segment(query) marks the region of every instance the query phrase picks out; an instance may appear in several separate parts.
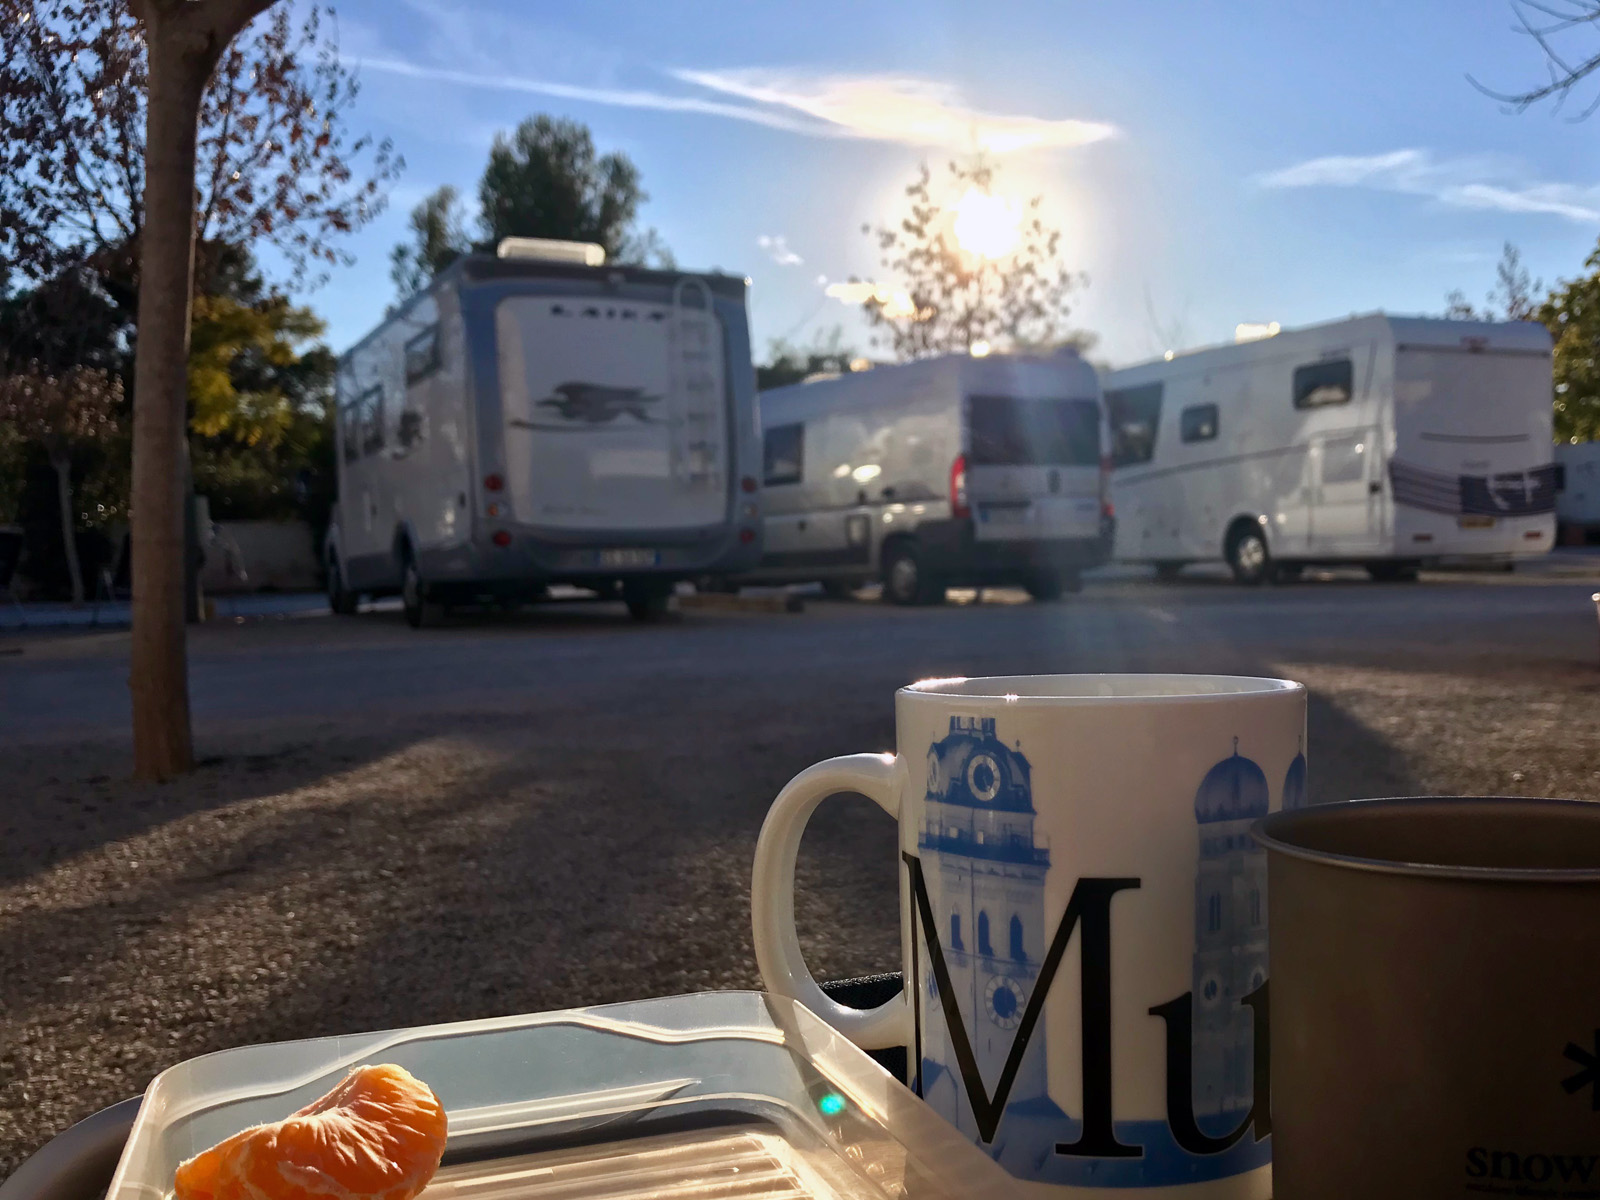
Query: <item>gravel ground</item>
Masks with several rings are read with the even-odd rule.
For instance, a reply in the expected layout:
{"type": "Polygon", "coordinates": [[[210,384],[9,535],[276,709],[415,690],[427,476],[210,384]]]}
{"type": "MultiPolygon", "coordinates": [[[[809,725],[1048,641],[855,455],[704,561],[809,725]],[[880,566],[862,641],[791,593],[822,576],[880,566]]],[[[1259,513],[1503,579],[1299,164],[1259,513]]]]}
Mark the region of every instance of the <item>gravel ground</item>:
{"type": "MultiPolygon", "coordinates": [[[[101,1106],[139,1092],[156,1072],[187,1057],[231,1045],[756,984],[746,899],[753,842],[767,801],[796,769],[834,753],[892,745],[891,705],[876,676],[851,689],[844,663],[797,686],[752,668],[747,687],[731,691],[721,676],[674,681],[671,705],[635,686],[575,715],[545,700],[508,711],[368,721],[295,718],[206,735],[203,768],[171,786],[138,788],[125,783],[126,749],[112,742],[77,741],[0,749],[9,798],[0,813],[0,1177],[50,1135],[101,1106]]],[[[1270,657],[1259,667],[1306,681],[1312,690],[1312,784],[1316,800],[1418,792],[1574,795],[1600,801],[1600,672],[1579,662],[1456,657],[1445,651],[1359,662],[1328,654],[1270,657]]],[[[800,921],[813,971],[825,979],[897,967],[894,828],[870,803],[828,805],[808,836],[801,869],[800,921]]],[[[1188,669],[1217,666],[1189,653],[1188,669]]]]}

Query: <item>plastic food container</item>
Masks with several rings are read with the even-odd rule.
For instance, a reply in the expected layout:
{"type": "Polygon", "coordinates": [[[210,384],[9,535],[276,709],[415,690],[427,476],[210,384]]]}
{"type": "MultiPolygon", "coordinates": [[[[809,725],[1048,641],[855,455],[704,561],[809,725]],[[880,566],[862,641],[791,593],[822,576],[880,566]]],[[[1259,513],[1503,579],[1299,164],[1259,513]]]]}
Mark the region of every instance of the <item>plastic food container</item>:
{"type": "Polygon", "coordinates": [[[169,1069],[151,1082],[106,1200],[164,1200],[179,1162],[248,1125],[280,1119],[329,1090],[352,1066],[396,1062],[430,1084],[449,1112],[450,1135],[444,1161],[423,1200],[726,1200],[777,1197],[861,1200],[1020,1196],[1011,1177],[858,1049],[796,1003],[754,992],[721,992],[524,1016],[241,1048],[204,1056],[169,1069]]]}

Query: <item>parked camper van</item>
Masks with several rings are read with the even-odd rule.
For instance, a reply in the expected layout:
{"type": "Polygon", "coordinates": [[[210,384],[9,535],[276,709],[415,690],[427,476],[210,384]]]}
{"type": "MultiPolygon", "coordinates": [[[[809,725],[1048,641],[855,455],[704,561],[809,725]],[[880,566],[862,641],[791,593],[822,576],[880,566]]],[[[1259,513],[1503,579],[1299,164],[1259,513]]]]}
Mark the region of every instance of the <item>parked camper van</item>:
{"type": "Polygon", "coordinates": [[[886,599],[899,604],[939,603],[947,586],[1021,585],[1042,600],[1078,588],[1078,572],[1108,559],[1111,535],[1104,463],[1106,431],[1095,371],[1070,350],[1047,358],[954,355],[816,379],[763,393],[760,399],[764,446],[765,550],[754,579],[769,582],[822,581],[834,591],[882,578],[886,599]]]}
{"type": "Polygon", "coordinates": [[[527,241],[502,244],[499,256],[473,255],[456,262],[345,355],[338,370],[338,499],[326,544],[328,589],[335,612],[352,612],[360,594],[401,593],[409,622],[417,626],[450,604],[538,598],[551,583],[567,583],[621,596],[641,620],[662,612],[676,580],[752,567],[759,556],[759,453],[744,279],[604,265],[600,247],[527,241]]]}
{"type": "Polygon", "coordinates": [[[1542,326],[1389,317],[1378,314],[1278,334],[1262,340],[1192,352],[1112,372],[1104,381],[1113,442],[1113,492],[1118,518],[1117,558],[1154,565],[1168,577],[1188,563],[1224,560],[1243,584],[1294,574],[1307,564],[1362,564],[1375,579],[1413,579],[1421,564],[1443,558],[1511,560],[1548,551],[1553,543],[1556,469],[1553,464],[1551,340],[1542,326]]]}
{"type": "Polygon", "coordinates": [[[1600,440],[1577,443],[1562,443],[1555,446],[1555,457],[1559,468],[1560,484],[1556,500],[1556,515],[1563,543],[1579,545],[1600,539],[1600,440]]]}

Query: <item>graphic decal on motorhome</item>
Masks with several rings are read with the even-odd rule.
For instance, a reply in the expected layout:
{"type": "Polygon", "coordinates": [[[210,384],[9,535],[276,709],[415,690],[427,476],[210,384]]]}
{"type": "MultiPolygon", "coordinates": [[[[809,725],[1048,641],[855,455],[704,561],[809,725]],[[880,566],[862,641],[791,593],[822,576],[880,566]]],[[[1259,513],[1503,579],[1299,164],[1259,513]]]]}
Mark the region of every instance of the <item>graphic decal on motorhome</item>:
{"type": "Polygon", "coordinates": [[[1484,476],[1455,475],[1429,470],[1398,461],[1389,463],[1394,499],[1397,504],[1453,515],[1528,516],[1552,513],[1555,507],[1557,469],[1554,462],[1528,470],[1484,476]]]}
{"type": "Polygon", "coordinates": [[[536,402],[535,408],[551,411],[560,421],[514,420],[510,423],[518,427],[551,430],[593,430],[599,427],[626,428],[633,423],[616,424],[619,417],[627,416],[639,423],[657,423],[651,409],[663,399],[660,395],[648,394],[644,388],[615,387],[579,381],[568,381],[555,386],[552,395],[536,402]]]}

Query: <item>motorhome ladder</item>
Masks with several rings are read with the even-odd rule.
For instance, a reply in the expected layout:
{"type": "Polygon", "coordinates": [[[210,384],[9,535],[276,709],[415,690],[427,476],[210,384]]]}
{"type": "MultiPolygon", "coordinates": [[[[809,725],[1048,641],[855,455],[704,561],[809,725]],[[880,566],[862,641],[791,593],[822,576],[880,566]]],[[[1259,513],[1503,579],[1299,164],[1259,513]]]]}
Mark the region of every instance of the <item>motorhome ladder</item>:
{"type": "Polygon", "coordinates": [[[718,341],[710,289],[701,279],[685,278],[674,286],[668,335],[671,384],[669,419],[671,435],[671,468],[674,478],[687,486],[720,491],[724,485],[719,422],[723,418],[719,384],[718,341]],[[691,305],[684,303],[690,293],[694,293],[699,303],[691,305]]]}

